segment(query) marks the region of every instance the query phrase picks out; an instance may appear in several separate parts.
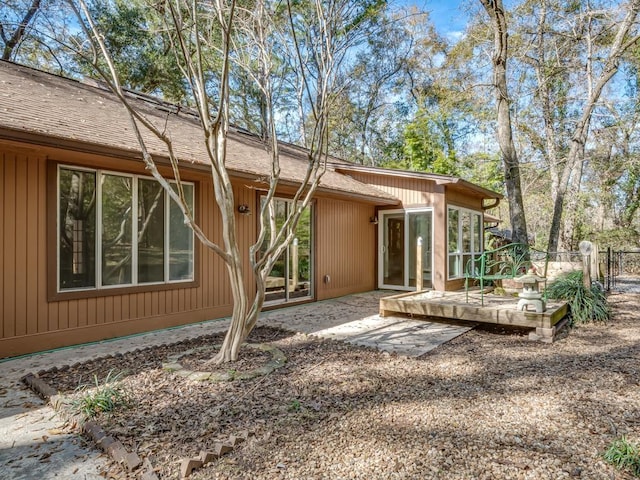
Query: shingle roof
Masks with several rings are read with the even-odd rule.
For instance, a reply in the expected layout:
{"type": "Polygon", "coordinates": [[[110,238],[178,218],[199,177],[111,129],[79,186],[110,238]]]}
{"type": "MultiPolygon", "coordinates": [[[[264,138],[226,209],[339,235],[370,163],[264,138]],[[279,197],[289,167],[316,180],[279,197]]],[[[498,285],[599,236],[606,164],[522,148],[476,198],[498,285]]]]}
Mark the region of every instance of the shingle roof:
{"type": "MultiPolygon", "coordinates": [[[[115,149],[135,154],[140,151],[127,111],[112,93],[100,87],[65,78],[0,60],[0,129],[6,132],[17,132],[57,140],[72,141],[84,145],[115,149]]],[[[149,98],[134,98],[130,101],[158,127],[165,126],[171,137],[177,157],[185,163],[208,164],[208,159],[204,145],[202,132],[196,118],[188,112],[175,113],[174,106],[149,98]]],[[[231,131],[228,140],[227,166],[232,174],[266,177],[270,172],[270,158],[264,145],[256,136],[231,131]]],[[[330,169],[322,179],[321,190],[364,197],[381,204],[397,203],[398,199],[387,193],[330,169]]],[[[283,148],[280,159],[282,181],[299,183],[306,172],[306,156],[301,148],[283,148]]],[[[144,134],[149,152],[154,156],[166,157],[166,148],[162,142],[148,133],[144,134]]]]}

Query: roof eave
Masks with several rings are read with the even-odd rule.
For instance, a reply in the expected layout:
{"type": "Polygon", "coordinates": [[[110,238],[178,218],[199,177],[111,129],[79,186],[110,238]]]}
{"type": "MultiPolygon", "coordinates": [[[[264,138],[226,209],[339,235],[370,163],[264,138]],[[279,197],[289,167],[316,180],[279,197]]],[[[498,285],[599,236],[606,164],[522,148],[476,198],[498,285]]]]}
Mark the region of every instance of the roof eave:
{"type": "MultiPolygon", "coordinates": [[[[41,133],[10,129],[5,127],[0,127],[0,140],[32,145],[38,147],[52,148],[77,152],[104,156],[126,160],[135,160],[142,161],[142,154],[138,151],[125,149],[117,147],[111,147],[100,144],[89,143],[72,139],[53,137],[41,133]]],[[[368,195],[361,193],[319,186],[316,192],[328,195],[357,199],[364,202],[379,205],[395,205],[399,203],[398,198],[368,195]]],[[[261,182],[261,176],[257,173],[248,172],[229,168],[229,173],[233,178],[249,180],[256,183],[261,182]]],[[[187,160],[181,160],[181,165],[187,168],[203,171],[209,171],[209,165],[203,162],[191,162],[187,160]]],[[[300,183],[290,180],[280,179],[279,185],[297,187],[300,183]]],[[[153,155],[162,165],[170,165],[168,157],[159,155],[153,155]]]]}
{"type": "Polygon", "coordinates": [[[398,170],[349,164],[338,164],[332,163],[330,166],[335,170],[351,171],[381,175],[421,179],[434,181],[438,185],[458,185],[468,190],[470,190],[480,195],[484,198],[490,198],[498,200],[505,198],[502,194],[493,191],[467,181],[458,177],[424,172],[415,172],[403,170],[398,170]]]}

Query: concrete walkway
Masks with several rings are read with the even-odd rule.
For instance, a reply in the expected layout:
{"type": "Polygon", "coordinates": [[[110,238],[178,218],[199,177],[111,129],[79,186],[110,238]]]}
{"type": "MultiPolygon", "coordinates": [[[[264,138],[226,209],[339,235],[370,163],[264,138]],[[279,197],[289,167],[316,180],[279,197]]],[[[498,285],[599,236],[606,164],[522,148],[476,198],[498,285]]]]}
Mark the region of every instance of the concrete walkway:
{"type": "MultiPolygon", "coordinates": [[[[95,480],[103,478],[100,473],[103,462],[102,454],[79,437],[63,430],[62,422],[51,408],[21,384],[20,378],[28,373],[97,358],[112,353],[128,351],[224,331],[228,324],[227,318],[118,339],[21,357],[0,362],[0,477],[4,480],[19,480],[78,479],[95,480]]],[[[451,325],[393,317],[380,318],[377,314],[380,297],[392,294],[388,291],[376,291],[319,302],[269,311],[261,315],[259,324],[345,341],[407,356],[418,356],[469,330],[473,325],[451,325]]]]}

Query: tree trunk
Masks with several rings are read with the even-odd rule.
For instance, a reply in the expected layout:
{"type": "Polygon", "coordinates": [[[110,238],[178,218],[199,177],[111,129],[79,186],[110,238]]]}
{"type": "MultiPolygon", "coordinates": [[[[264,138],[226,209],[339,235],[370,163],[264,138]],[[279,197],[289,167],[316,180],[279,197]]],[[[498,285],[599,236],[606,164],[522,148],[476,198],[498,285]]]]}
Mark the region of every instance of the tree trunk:
{"type": "Polygon", "coordinates": [[[509,211],[512,230],[512,241],[522,243],[528,243],[528,239],[521,185],[519,162],[513,139],[506,73],[508,54],[508,38],[505,14],[501,0],[479,0],[490,17],[494,36],[494,53],[493,57],[494,77],[494,84],[497,107],[497,126],[498,142],[502,156],[505,176],[505,184],[509,206],[509,211]]]}
{"type": "Polygon", "coordinates": [[[7,36],[0,23],[0,36],[4,42],[4,46],[2,56],[2,60],[10,60],[20,42],[25,35],[26,29],[40,7],[41,0],[33,0],[28,10],[25,14],[22,20],[11,36],[7,36]]]}
{"type": "Polygon", "coordinates": [[[578,161],[575,166],[567,190],[569,194],[565,209],[565,220],[561,234],[560,251],[574,251],[577,245],[576,230],[578,226],[578,216],[580,192],[580,188],[583,171],[583,161],[578,161]]]}
{"type": "Polygon", "coordinates": [[[640,0],[633,0],[628,6],[624,20],[618,24],[617,31],[608,55],[598,77],[594,79],[592,60],[593,55],[589,55],[587,66],[588,95],[580,117],[577,123],[571,140],[569,152],[558,184],[552,193],[554,205],[548,249],[553,252],[558,250],[560,233],[562,228],[561,220],[569,182],[578,162],[582,162],[592,114],[605,86],[618,71],[620,59],[625,52],[638,41],[638,37],[627,38],[634,24],[640,8],[640,0]]]}

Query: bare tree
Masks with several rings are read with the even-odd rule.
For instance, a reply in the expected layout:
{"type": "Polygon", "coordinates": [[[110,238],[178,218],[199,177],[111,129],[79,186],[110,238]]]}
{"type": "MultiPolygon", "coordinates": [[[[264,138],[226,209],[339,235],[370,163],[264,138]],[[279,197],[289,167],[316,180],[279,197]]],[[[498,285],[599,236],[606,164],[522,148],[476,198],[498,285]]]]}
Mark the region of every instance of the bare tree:
{"type": "Polygon", "coordinates": [[[494,74],[494,85],[497,113],[497,130],[498,142],[504,166],[506,193],[509,201],[509,211],[511,224],[513,232],[512,236],[513,242],[528,243],[526,220],[522,195],[519,161],[513,138],[510,105],[507,82],[508,38],[507,23],[502,0],[479,0],[489,16],[494,36],[493,70],[494,74]]]}
{"type": "Polygon", "coordinates": [[[40,8],[41,0],[32,0],[28,5],[25,12],[21,16],[21,18],[14,26],[7,23],[0,22],[0,38],[4,44],[1,58],[4,60],[10,60],[14,54],[25,34],[29,25],[40,8]]]}
{"type": "Polygon", "coordinates": [[[573,131],[566,160],[560,168],[560,173],[556,181],[552,222],[550,230],[549,251],[557,251],[559,246],[567,250],[573,247],[570,243],[575,229],[575,206],[571,204],[572,208],[567,209],[563,233],[561,237],[561,219],[567,197],[575,199],[579,189],[585,152],[585,147],[593,113],[599,101],[605,87],[619,70],[621,58],[630,47],[637,43],[640,37],[637,33],[632,33],[640,10],[640,0],[632,0],[626,6],[626,12],[621,22],[614,22],[615,28],[615,35],[606,55],[601,63],[594,51],[592,33],[590,26],[592,16],[600,13],[588,11],[588,26],[586,35],[587,47],[586,76],[588,82],[586,99],[577,122],[573,131]],[[559,245],[562,238],[564,245],[559,245]]]}
{"type": "MultiPolygon", "coordinates": [[[[297,47],[296,60],[304,82],[305,100],[312,113],[313,122],[308,135],[306,172],[292,200],[294,206],[281,225],[276,225],[274,202],[280,176],[279,152],[274,114],[271,79],[272,69],[270,48],[275,26],[271,12],[263,0],[258,0],[251,11],[239,9],[234,0],[218,0],[207,2],[169,0],[155,5],[162,10],[185,81],[189,84],[199,116],[202,137],[208,156],[216,203],[221,215],[222,245],[209,238],[196,222],[183,193],[178,162],[168,132],[156,126],[129,101],[122,88],[112,59],[100,33],[100,26],[95,24],[84,0],[80,0],[75,10],[94,48],[93,65],[99,69],[99,57],[108,67],[108,71],[98,70],[109,87],[127,109],[141,149],[145,166],[182,210],[185,220],[200,241],[226,262],[233,299],[233,311],[230,326],[220,351],[213,360],[218,363],[236,360],[240,346],[255,325],[265,298],[266,279],[277,260],[293,240],[298,222],[313,196],[325,170],[326,160],[327,119],[337,72],[336,49],[340,47],[336,30],[336,18],[330,18],[332,2],[315,1],[316,32],[321,36],[313,45],[317,68],[312,82],[306,74],[303,53],[297,47]],[[245,283],[235,219],[235,204],[231,179],[226,164],[229,121],[229,82],[232,58],[239,58],[243,55],[251,55],[258,68],[250,73],[263,96],[268,146],[271,158],[271,173],[268,179],[269,185],[260,209],[258,239],[248,252],[257,293],[252,299],[245,283]],[[143,133],[145,129],[164,143],[177,185],[175,191],[161,174],[147,148],[143,133]],[[212,74],[203,57],[206,45],[218,45],[220,60],[217,73],[215,98],[209,93],[207,79],[212,74]],[[242,42],[236,34],[252,36],[246,43],[253,50],[240,52],[242,42]]],[[[286,3],[289,25],[293,28],[295,15],[292,4],[286,3]]],[[[292,28],[294,40],[297,32],[292,28]]]]}

